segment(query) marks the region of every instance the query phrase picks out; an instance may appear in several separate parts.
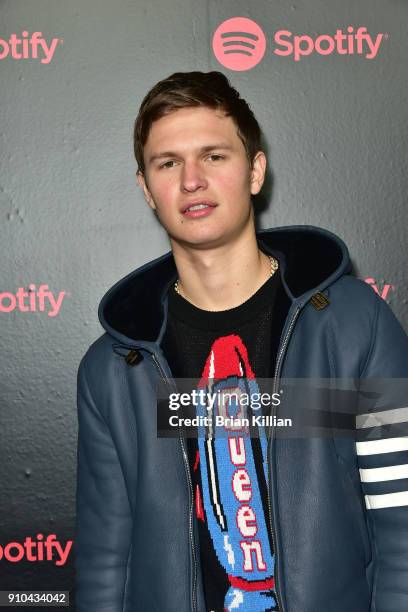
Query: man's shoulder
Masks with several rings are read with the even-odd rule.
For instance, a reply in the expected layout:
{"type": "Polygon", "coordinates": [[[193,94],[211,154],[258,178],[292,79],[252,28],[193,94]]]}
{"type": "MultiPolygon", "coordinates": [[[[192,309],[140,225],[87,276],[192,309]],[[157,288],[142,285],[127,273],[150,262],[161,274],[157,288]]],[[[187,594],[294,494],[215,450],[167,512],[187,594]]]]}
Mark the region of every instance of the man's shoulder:
{"type": "Polygon", "coordinates": [[[352,275],[343,275],[328,288],[327,293],[329,304],[325,310],[326,314],[325,320],[328,324],[326,327],[330,344],[334,352],[342,358],[346,356],[350,363],[362,364],[368,354],[376,333],[376,325],[381,299],[366,282],[352,275]]]}
{"type": "Polygon", "coordinates": [[[375,317],[375,312],[378,307],[381,299],[377,293],[363,280],[352,275],[348,274],[342,276],[331,285],[328,289],[328,296],[333,306],[339,313],[343,312],[348,313],[352,312],[356,315],[360,313],[371,317],[375,317]]]}
{"type": "Polygon", "coordinates": [[[98,337],[88,348],[81,358],[78,368],[78,377],[86,379],[88,385],[97,390],[106,378],[109,372],[114,366],[115,360],[121,358],[114,351],[113,347],[115,340],[106,332],[98,337]]]}
{"type": "MultiPolygon", "coordinates": [[[[408,354],[408,338],[402,326],[389,304],[366,282],[347,274],[331,285],[328,295],[330,301],[331,309],[330,328],[334,341],[343,351],[349,357],[353,350],[360,349],[366,358],[362,361],[361,372],[365,369],[365,364],[377,361],[383,368],[384,364],[384,357],[386,353],[394,372],[405,362],[408,354]]],[[[406,371],[401,367],[398,371],[406,371]]]]}

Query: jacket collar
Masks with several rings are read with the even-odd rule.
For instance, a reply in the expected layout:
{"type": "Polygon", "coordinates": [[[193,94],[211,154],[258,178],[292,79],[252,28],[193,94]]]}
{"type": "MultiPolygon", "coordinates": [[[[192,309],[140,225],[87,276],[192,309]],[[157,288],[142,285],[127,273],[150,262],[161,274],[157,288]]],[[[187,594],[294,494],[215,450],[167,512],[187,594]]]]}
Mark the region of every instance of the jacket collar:
{"type": "MultiPolygon", "coordinates": [[[[167,314],[167,291],[177,277],[177,271],[171,251],[133,271],[113,285],[106,293],[99,304],[98,315],[101,325],[112,337],[128,345],[158,342],[164,330],[167,314]]],[[[347,247],[341,239],[327,230],[307,225],[296,225],[259,230],[256,234],[259,246],[265,251],[276,256],[280,262],[282,278],[285,289],[292,302],[303,304],[317,291],[322,291],[341,276],[350,272],[351,265],[347,247]]]]}

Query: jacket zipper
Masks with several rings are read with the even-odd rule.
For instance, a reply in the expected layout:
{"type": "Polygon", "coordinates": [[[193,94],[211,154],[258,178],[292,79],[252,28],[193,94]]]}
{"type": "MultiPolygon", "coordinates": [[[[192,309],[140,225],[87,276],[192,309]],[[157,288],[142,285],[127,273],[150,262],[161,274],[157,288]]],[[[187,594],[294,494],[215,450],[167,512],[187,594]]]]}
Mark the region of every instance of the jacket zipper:
{"type": "MultiPolygon", "coordinates": [[[[275,431],[271,424],[269,427],[269,433],[267,443],[267,459],[268,481],[267,493],[269,521],[272,541],[275,557],[275,589],[278,611],[283,612],[285,609],[278,590],[278,575],[277,552],[275,533],[271,508],[271,502],[270,493],[272,486],[272,472],[270,467],[271,461],[271,431],[275,431]]],[[[274,377],[273,392],[276,392],[279,385],[278,382],[278,378],[280,373],[283,356],[286,350],[289,339],[298,316],[301,309],[302,305],[299,305],[294,314],[290,323],[277,357],[274,377]]],[[[272,415],[272,421],[275,414],[275,406],[273,406],[272,415]]]]}
{"type": "Polygon", "coordinates": [[[196,595],[197,566],[194,543],[193,524],[193,490],[191,476],[185,444],[185,441],[180,432],[180,441],[182,449],[185,466],[186,473],[189,486],[191,503],[189,513],[189,531],[191,547],[192,552],[194,569],[193,572],[192,597],[193,608],[193,612],[196,612],[197,608],[196,595]]]}
{"type": "MultiPolygon", "coordinates": [[[[185,441],[181,434],[181,429],[180,432],[180,441],[185,468],[189,490],[190,503],[189,514],[189,536],[192,554],[193,562],[192,596],[193,612],[197,612],[196,584],[197,578],[197,565],[194,541],[193,524],[193,488],[189,464],[185,445],[185,441]]],[[[171,388],[172,388],[170,381],[163,370],[154,353],[148,349],[143,349],[149,351],[158,370],[163,381],[171,388]]]]}

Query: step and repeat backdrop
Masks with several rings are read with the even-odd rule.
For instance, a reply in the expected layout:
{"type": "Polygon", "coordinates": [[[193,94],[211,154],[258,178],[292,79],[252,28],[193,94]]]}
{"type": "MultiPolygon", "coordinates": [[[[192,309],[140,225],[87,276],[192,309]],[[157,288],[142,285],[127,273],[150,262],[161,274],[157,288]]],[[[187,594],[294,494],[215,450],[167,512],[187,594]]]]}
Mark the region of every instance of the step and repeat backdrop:
{"type": "Polygon", "coordinates": [[[310,224],[329,229],[339,235],[349,247],[356,275],[367,282],[391,307],[407,331],[407,253],[406,244],[408,177],[407,171],[408,81],[406,77],[408,4],[403,0],[258,0],[254,2],[197,0],[34,0],[0,0],[0,60],[1,82],[0,131],[0,221],[1,260],[0,283],[1,374],[0,481],[0,590],[68,590],[74,611],[75,507],[77,427],[76,400],[76,372],[83,353],[102,332],[97,316],[98,301],[113,283],[137,267],[169,250],[167,239],[137,185],[132,147],[133,122],[145,93],[157,81],[177,71],[221,70],[250,104],[263,129],[269,167],[266,185],[257,204],[258,227],[310,224]]]}

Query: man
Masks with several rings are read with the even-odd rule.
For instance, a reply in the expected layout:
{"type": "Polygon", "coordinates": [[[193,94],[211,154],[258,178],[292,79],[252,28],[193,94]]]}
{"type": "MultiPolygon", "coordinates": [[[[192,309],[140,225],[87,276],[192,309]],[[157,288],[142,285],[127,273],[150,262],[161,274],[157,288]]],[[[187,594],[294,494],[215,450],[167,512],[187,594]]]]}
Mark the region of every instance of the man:
{"type": "MultiPolygon", "coordinates": [[[[138,183],[169,238],[171,251],[125,276],[104,295],[98,313],[105,332],[87,351],[78,370],[78,409],[79,427],[76,555],[76,612],[199,611],[370,612],[396,612],[408,609],[408,441],[403,428],[408,419],[401,385],[387,386],[387,393],[364,393],[364,398],[381,398],[352,421],[357,430],[374,432],[374,440],[357,441],[354,435],[300,436],[279,436],[259,425],[258,437],[244,436],[239,427],[216,439],[205,425],[198,438],[157,437],[157,383],[162,381],[177,390],[173,377],[198,379],[197,390],[261,390],[263,381],[274,378],[273,391],[280,391],[285,379],[405,379],[408,373],[408,339],[389,307],[367,284],[351,276],[347,246],[329,231],[309,226],[292,226],[256,232],[251,197],[261,192],[267,163],[261,146],[259,126],[250,108],[221,73],[176,73],[155,85],[142,102],[135,125],[134,138],[138,183]]],[[[279,406],[269,406],[263,413],[281,417],[279,406]]],[[[196,412],[204,415],[208,407],[203,399],[196,412]]],[[[239,401],[228,409],[240,411],[239,401]]]]}

